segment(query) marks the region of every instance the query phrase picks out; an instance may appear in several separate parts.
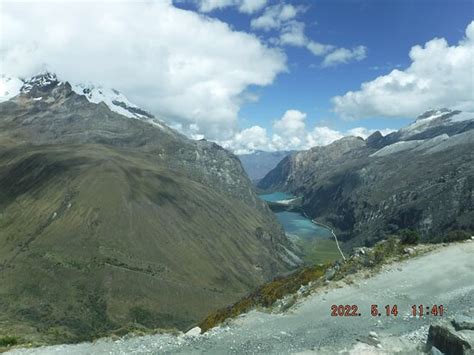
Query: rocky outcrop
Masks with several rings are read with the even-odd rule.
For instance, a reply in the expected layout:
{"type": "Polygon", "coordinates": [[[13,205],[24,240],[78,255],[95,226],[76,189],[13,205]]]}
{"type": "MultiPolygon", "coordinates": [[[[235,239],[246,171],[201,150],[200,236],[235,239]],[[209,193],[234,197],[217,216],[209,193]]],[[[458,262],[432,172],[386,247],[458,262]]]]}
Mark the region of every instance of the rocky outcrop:
{"type": "Polygon", "coordinates": [[[434,348],[447,355],[455,355],[474,354],[474,319],[472,316],[460,315],[450,321],[444,320],[430,326],[428,335],[427,346],[427,350],[431,351],[434,348]]]}
{"type": "Polygon", "coordinates": [[[376,131],[366,139],[366,142],[369,147],[380,149],[381,148],[385,145],[384,138],[380,131],[376,131]]]}

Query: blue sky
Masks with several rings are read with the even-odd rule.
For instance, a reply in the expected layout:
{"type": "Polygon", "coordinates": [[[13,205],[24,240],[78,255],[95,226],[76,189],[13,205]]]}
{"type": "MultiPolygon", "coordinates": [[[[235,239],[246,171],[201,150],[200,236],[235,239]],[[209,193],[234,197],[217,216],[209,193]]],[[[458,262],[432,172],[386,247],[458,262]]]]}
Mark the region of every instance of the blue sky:
{"type": "Polygon", "coordinates": [[[26,78],[45,70],[56,73],[60,79],[76,84],[87,83],[119,90],[130,100],[191,138],[212,140],[237,153],[264,150],[308,149],[313,146],[327,144],[348,134],[366,137],[378,128],[385,134],[406,125],[426,110],[444,107],[474,112],[474,0],[179,0],[113,1],[66,0],[59,2],[31,0],[5,0],[0,11],[0,91],[4,90],[3,77],[26,78]]]}
{"type": "MultiPolygon", "coordinates": [[[[359,88],[362,82],[369,81],[396,68],[405,69],[411,62],[408,56],[411,46],[422,44],[436,37],[445,37],[450,44],[456,43],[463,37],[467,25],[474,19],[474,2],[466,0],[401,0],[397,1],[381,0],[317,0],[313,1],[286,1],[285,3],[306,8],[296,19],[306,24],[306,35],[316,41],[349,48],[359,45],[367,46],[367,57],[363,60],[326,68],[321,67],[322,58],[313,56],[307,49],[289,46],[284,48],[288,61],[289,72],[280,74],[271,86],[250,89],[258,94],[260,100],[242,105],[240,113],[240,128],[246,128],[257,124],[270,130],[273,121],[280,118],[287,109],[291,108],[307,112],[307,122],[309,126],[321,124],[337,130],[345,130],[359,126],[375,129],[391,128],[397,129],[410,123],[413,118],[387,118],[382,116],[366,119],[362,118],[355,120],[343,119],[333,112],[331,98],[359,88]]],[[[266,40],[277,35],[279,30],[267,32],[253,30],[250,26],[251,19],[256,16],[241,13],[234,7],[212,10],[207,15],[224,21],[239,31],[252,32],[266,40]]],[[[189,2],[176,5],[191,10],[197,10],[199,5],[189,2]]],[[[279,1],[270,4],[283,3],[279,1]]]]}

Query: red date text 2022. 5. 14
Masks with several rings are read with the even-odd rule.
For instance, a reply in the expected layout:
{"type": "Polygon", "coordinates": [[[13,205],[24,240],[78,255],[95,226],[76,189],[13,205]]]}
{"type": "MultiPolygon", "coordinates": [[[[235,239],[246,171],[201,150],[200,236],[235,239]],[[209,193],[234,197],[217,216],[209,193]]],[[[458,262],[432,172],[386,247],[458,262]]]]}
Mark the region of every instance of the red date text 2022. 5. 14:
{"type": "MultiPolygon", "coordinates": [[[[432,305],[426,306],[422,304],[417,305],[412,305],[410,314],[414,317],[422,318],[426,316],[435,316],[433,317],[443,316],[445,312],[445,307],[442,305],[432,305]]],[[[354,304],[352,305],[331,305],[331,316],[336,317],[356,317],[361,316],[360,307],[354,304]]],[[[373,317],[379,317],[383,316],[392,317],[397,317],[399,314],[399,307],[396,305],[390,305],[380,306],[376,304],[372,304],[370,307],[370,315],[373,317]]]]}

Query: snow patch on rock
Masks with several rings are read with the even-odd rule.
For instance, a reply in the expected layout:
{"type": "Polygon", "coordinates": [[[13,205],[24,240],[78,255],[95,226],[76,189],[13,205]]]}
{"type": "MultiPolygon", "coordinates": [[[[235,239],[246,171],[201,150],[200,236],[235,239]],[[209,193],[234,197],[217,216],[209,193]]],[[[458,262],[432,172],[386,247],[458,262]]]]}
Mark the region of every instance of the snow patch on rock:
{"type": "Polygon", "coordinates": [[[434,146],[427,150],[425,154],[429,154],[438,152],[447,149],[451,148],[457,145],[467,144],[474,145],[474,130],[471,130],[452,136],[448,139],[434,146]]]}
{"type": "Polygon", "coordinates": [[[464,112],[464,111],[451,117],[450,120],[452,122],[459,122],[463,121],[474,120],[474,112],[464,112]]]}
{"type": "Polygon", "coordinates": [[[425,140],[422,144],[415,148],[414,150],[419,151],[429,149],[436,146],[442,142],[449,139],[450,138],[449,135],[445,134],[442,134],[440,135],[430,139],[425,140]]]}
{"type": "Polygon", "coordinates": [[[54,73],[47,72],[43,72],[28,79],[24,81],[23,85],[20,90],[21,93],[26,94],[30,92],[34,87],[41,88],[45,88],[51,86],[58,85],[62,84],[54,73]]]}
{"type": "Polygon", "coordinates": [[[147,116],[137,113],[133,113],[129,108],[136,109],[139,107],[132,103],[121,93],[114,89],[104,88],[100,86],[95,86],[91,84],[76,84],[72,86],[73,91],[80,95],[85,96],[89,101],[93,103],[97,103],[104,102],[111,110],[127,117],[136,118],[142,118],[147,116]]]}
{"type": "MultiPolygon", "coordinates": [[[[91,84],[86,84],[78,83],[70,86],[74,92],[87,98],[89,102],[97,104],[103,102],[113,111],[121,115],[132,118],[139,119],[157,127],[171,132],[163,122],[133,103],[128,100],[128,98],[117,90],[91,84]]],[[[25,80],[15,77],[8,76],[3,73],[0,77],[0,102],[6,101],[20,94],[29,94],[33,88],[48,88],[56,85],[59,86],[63,84],[54,73],[47,72],[43,72],[30,78],[25,80]]],[[[43,99],[43,97],[32,97],[33,100],[38,101],[43,99]]]]}
{"type": "Polygon", "coordinates": [[[172,132],[165,125],[163,122],[133,103],[129,101],[127,97],[115,89],[107,88],[90,84],[84,84],[81,83],[72,85],[73,91],[80,95],[84,96],[91,102],[97,104],[103,102],[108,106],[110,110],[124,116],[144,121],[159,128],[172,132]]]}
{"type": "Polygon", "coordinates": [[[411,141],[400,141],[382,148],[374,153],[369,156],[371,157],[381,157],[400,152],[415,148],[422,144],[425,140],[413,140],[411,141]]]}
{"type": "Polygon", "coordinates": [[[421,133],[426,130],[432,127],[437,126],[447,126],[459,122],[463,121],[474,120],[474,113],[470,112],[456,111],[444,108],[443,109],[433,110],[428,111],[418,117],[415,122],[404,128],[399,129],[403,139],[413,135],[421,133]]]}

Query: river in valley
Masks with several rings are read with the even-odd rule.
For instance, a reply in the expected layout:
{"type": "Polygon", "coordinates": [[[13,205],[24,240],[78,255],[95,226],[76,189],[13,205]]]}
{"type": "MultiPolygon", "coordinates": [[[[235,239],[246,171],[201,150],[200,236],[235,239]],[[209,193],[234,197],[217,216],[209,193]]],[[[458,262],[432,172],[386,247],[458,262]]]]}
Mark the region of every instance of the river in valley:
{"type": "MultiPolygon", "coordinates": [[[[339,259],[341,256],[338,251],[335,241],[330,231],[326,228],[315,224],[308,218],[298,212],[293,212],[283,211],[281,212],[274,212],[277,218],[282,225],[288,237],[302,250],[304,257],[304,261],[311,264],[316,263],[322,263],[339,259]]],[[[282,192],[275,192],[270,194],[263,194],[258,196],[263,200],[269,202],[277,202],[296,198],[296,196],[282,192]]]]}

